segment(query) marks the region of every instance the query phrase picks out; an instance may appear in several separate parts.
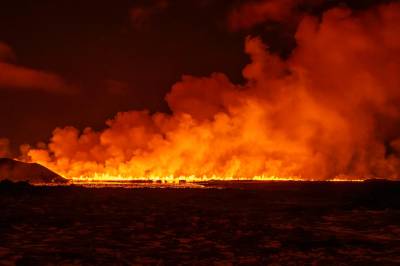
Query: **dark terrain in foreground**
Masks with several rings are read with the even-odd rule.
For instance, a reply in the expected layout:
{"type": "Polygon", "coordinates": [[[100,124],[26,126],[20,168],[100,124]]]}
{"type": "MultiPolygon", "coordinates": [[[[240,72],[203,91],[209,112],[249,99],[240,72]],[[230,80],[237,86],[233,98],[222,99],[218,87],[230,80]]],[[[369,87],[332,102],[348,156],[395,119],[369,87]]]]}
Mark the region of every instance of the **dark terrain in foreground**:
{"type": "Polygon", "coordinates": [[[192,189],[144,188],[138,189],[106,188],[96,189],[77,187],[32,187],[24,183],[16,184],[4,182],[0,184],[0,265],[168,265],[309,265],[400,265],[400,182],[328,183],[285,182],[273,183],[223,183],[213,184],[223,188],[192,189]]]}

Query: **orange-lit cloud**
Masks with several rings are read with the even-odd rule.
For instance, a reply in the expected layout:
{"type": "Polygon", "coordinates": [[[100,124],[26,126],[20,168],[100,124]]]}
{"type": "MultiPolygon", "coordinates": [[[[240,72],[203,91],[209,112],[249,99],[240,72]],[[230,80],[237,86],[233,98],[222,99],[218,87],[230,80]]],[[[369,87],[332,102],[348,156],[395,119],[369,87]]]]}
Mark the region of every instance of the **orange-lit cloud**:
{"type": "Polygon", "coordinates": [[[244,84],[234,84],[223,74],[217,73],[205,78],[186,76],[172,88],[166,99],[173,114],[156,113],[152,114],[146,111],[133,111],[120,113],[106,123],[108,127],[101,132],[88,128],[81,132],[73,127],[59,128],[54,131],[48,146],[25,150],[32,161],[38,162],[67,177],[92,176],[96,173],[126,177],[173,176],[185,175],[230,177],[279,176],[283,177],[298,176],[304,179],[329,179],[338,176],[400,178],[400,41],[400,4],[388,4],[355,14],[350,9],[340,8],[330,10],[323,15],[322,20],[312,17],[305,17],[301,22],[296,34],[297,47],[286,61],[269,52],[267,46],[257,37],[246,38],[245,50],[252,62],[243,69],[244,84]]]}
{"type": "Polygon", "coordinates": [[[233,9],[228,16],[228,21],[229,27],[233,30],[247,29],[267,21],[285,22],[298,20],[299,12],[295,9],[301,4],[314,5],[323,1],[318,0],[261,0],[253,1],[247,1],[233,9]]]}
{"type": "Polygon", "coordinates": [[[11,47],[3,43],[0,43],[0,89],[10,89],[31,90],[35,90],[59,93],[70,93],[77,89],[67,83],[63,78],[50,72],[19,66],[9,61],[15,61],[15,55],[11,47]]]}

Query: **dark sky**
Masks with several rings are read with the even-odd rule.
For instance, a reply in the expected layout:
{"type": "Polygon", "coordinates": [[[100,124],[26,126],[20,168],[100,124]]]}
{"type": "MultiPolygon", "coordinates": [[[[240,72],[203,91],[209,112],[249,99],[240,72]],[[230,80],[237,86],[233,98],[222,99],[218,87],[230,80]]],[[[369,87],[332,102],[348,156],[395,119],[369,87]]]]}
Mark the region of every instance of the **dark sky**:
{"type": "MultiPolygon", "coordinates": [[[[293,35],[296,27],[294,22],[272,21],[246,29],[234,30],[228,27],[227,18],[232,9],[248,1],[214,0],[139,1],[129,0],[110,1],[102,0],[44,0],[28,1],[6,0],[1,3],[0,14],[0,41],[12,48],[15,58],[11,61],[12,65],[43,71],[59,76],[73,89],[67,93],[44,90],[0,84],[0,136],[10,139],[15,147],[22,143],[33,143],[48,139],[53,129],[58,126],[74,125],[79,128],[87,127],[102,128],[105,120],[114,116],[115,112],[136,109],[169,112],[164,97],[174,83],[184,74],[200,76],[208,75],[214,72],[225,72],[234,82],[241,82],[241,70],[249,60],[243,52],[243,43],[246,35],[260,35],[269,44],[270,49],[284,56],[288,55],[295,45],[293,35]]],[[[297,12],[303,11],[319,14],[325,9],[333,5],[346,4],[354,9],[363,8],[382,1],[324,1],[318,4],[296,6],[297,12]]],[[[0,72],[0,78],[6,74],[0,72]]]]}

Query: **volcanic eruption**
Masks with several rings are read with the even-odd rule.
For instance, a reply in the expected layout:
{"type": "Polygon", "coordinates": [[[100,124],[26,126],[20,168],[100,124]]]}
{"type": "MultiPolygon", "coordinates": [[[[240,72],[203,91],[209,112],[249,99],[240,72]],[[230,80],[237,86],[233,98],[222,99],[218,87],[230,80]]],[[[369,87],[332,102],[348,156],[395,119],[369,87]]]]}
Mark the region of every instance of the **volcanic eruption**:
{"type": "Polygon", "coordinates": [[[390,0],[217,0],[151,0],[119,1],[39,0],[35,1],[2,1],[0,13],[0,265],[399,265],[400,257],[400,1],[390,0]]]}
{"type": "Polygon", "coordinates": [[[69,179],[143,179],[172,181],[182,179],[190,181],[217,179],[225,180],[236,179],[289,179],[312,180],[357,179],[379,177],[396,179],[400,177],[400,37],[400,3],[391,3],[356,12],[344,7],[327,10],[321,17],[307,16],[302,17],[295,35],[296,47],[286,59],[271,52],[268,46],[258,36],[250,36],[245,39],[245,52],[252,60],[243,70],[244,83],[234,84],[224,73],[214,73],[207,77],[184,76],[172,88],[165,98],[170,108],[171,113],[152,113],[146,110],[121,112],[107,122],[104,130],[97,131],[89,127],[81,131],[71,126],[55,129],[48,145],[38,147],[23,147],[20,159],[41,164],[69,179]]]}

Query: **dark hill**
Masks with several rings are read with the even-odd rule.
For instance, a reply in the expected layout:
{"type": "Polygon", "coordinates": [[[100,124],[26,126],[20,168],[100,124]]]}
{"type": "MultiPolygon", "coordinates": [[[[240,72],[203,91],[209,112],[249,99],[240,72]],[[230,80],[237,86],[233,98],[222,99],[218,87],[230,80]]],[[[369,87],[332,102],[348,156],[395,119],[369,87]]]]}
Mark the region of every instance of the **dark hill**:
{"type": "Polygon", "coordinates": [[[66,183],[67,181],[66,179],[48,169],[41,165],[34,163],[26,163],[14,160],[7,158],[0,158],[0,180],[9,180],[14,182],[25,181],[33,184],[38,183],[66,183]]]}

